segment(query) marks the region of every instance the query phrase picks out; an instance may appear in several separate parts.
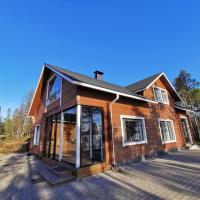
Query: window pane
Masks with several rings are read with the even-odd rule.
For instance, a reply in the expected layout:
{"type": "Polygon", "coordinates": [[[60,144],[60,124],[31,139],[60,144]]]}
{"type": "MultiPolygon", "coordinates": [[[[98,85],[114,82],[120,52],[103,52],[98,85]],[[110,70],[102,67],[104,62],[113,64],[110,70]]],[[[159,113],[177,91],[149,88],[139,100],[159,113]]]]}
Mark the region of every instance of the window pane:
{"type": "Polygon", "coordinates": [[[141,119],[123,119],[124,131],[124,136],[125,142],[140,141],[144,140],[144,136],[143,132],[142,121],[141,119]]]}
{"type": "Polygon", "coordinates": [[[48,97],[51,97],[54,93],[54,87],[56,79],[56,77],[55,77],[49,82],[49,86],[48,97]]]}
{"type": "Polygon", "coordinates": [[[167,132],[168,130],[167,131],[167,126],[165,122],[166,121],[160,121],[160,125],[162,137],[162,139],[164,142],[168,140],[167,132]]]}
{"type": "Polygon", "coordinates": [[[65,161],[70,163],[74,165],[75,164],[76,156],[76,107],[75,107],[68,110],[63,113],[63,140],[62,159],[65,161]]]}
{"type": "Polygon", "coordinates": [[[40,126],[37,126],[36,129],[36,143],[39,144],[40,136],[40,126]]]}
{"type": "Polygon", "coordinates": [[[161,93],[160,89],[156,88],[154,88],[155,92],[155,97],[157,101],[161,102],[162,100],[161,93]]]}
{"type": "Polygon", "coordinates": [[[172,126],[172,122],[170,121],[168,121],[166,122],[168,127],[170,140],[175,140],[175,136],[172,126]]]}
{"type": "Polygon", "coordinates": [[[48,97],[47,102],[49,104],[53,101],[59,98],[60,94],[61,86],[61,77],[57,76],[55,76],[49,83],[48,93],[48,97]]]}
{"type": "Polygon", "coordinates": [[[161,91],[162,95],[162,98],[164,103],[168,103],[168,99],[167,92],[165,91],[161,91]]]}

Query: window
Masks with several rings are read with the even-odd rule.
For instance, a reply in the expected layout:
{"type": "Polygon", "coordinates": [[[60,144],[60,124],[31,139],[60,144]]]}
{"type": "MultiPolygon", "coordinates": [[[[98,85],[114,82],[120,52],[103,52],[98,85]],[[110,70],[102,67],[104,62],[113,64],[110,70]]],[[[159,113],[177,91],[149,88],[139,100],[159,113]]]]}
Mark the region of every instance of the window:
{"type": "Polygon", "coordinates": [[[176,142],[176,138],[174,129],[173,122],[172,120],[159,120],[160,129],[162,141],[162,143],[167,143],[176,142]]]}
{"type": "Polygon", "coordinates": [[[34,139],[33,144],[35,145],[39,145],[40,141],[40,136],[41,126],[40,125],[36,125],[35,128],[34,135],[34,139]]]}
{"type": "Polygon", "coordinates": [[[167,104],[169,103],[167,91],[157,87],[154,87],[155,99],[156,101],[167,104]]]}
{"type": "Polygon", "coordinates": [[[121,124],[122,130],[123,146],[138,144],[147,143],[146,134],[145,126],[145,122],[143,117],[129,116],[121,116],[121,124]]]}
{"type": "Polygon", "coordinates": [[[48,84],[47,99],[47,105],[51,104],[54,101],[60,98],[61,90],[61,77],[60,77],[56,75],[57,76],[53,76],[49,81],[48,84]]]}

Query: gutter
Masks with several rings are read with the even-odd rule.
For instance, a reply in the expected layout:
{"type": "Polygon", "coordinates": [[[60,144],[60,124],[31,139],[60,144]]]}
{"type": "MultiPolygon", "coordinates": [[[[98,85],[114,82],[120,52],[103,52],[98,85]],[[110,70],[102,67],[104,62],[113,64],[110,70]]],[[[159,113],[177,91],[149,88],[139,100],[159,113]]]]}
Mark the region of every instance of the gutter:
{"type": "Polygon", "coordinates": [[[68,77],[68,76],[61,73],[54,69],[50,66],[47,63],[45,66],[53,71],[63,78],[70,82],[70,83],[84,87],[90,88],[106,92],[114,94],[118,95],[116,94],[118,94],[122,96],[134,99],[143,101],[153,103],[157,103],[155,104],[159,103],[153,100],[147,99],[133,95],[129,95],[129,94],[118,92],[114,90],[108,89],[98,86],[93,85],[86,83],[74,80],[68,77]]]}
{"type": "Polygon", "coordinates": [[[116,94],[116,98],[111,102],[109,107],[110,111],[111,128],[112,140],[112,155],[113,161],[112,165],[115,170],[117,168],[116,163],[115,154],[115,150],[114,135],[114,131],[113,122],[113,118],[112,107],[115,102],[119,99],[119,94],[120,93],[116,94]]]}
{"type": "Polygon", "coordinates": [[[188,112],[195,113],[197,112],[187,109],[176,106],[173,106],[176,108],[180,110],[181,110],[188,112]]]}
{"type": "Polygon", "coordinates": [[[100,86],[96,86],[81,82],[77,81],[73,81],[73,85],[74,84],[85,87],[94,89],[110,93],[122,96],[138,100],[147,102],[152,103],[158,104],[158,102],[148,99],[147,99],[140,97],[136,96],[123,93],[108,89],[99,87],[100,86]]]}

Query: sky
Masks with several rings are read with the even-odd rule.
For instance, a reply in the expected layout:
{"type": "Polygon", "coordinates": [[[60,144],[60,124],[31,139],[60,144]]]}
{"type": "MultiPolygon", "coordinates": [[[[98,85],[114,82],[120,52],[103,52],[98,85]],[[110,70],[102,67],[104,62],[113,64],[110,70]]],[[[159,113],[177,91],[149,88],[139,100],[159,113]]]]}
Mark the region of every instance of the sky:
{"type": "Polygon", "coordinates": [[[70,0],[0,0],[0,100],[0,104],[4,116],[8,108],[13,109],[17,107],[31,89],[35,89],[44,63],[48,63],[91,76],[96,69],[105,72],[104,80],[124,86],[151,75],[159,72],[164,71],[172,82],[182,68],[191,73],[194,78],[200,80],[200,1],[190,0],[105,0],[98,1],[96,0],[70,0]]]}

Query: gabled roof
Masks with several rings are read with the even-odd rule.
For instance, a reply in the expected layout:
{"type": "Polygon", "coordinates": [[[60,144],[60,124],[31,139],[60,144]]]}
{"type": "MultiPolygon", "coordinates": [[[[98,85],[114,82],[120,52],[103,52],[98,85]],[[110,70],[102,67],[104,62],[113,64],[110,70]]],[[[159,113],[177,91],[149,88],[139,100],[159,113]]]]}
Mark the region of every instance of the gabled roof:
{"type": "Polygon", "coordinates": [[[183,101],[180,96],[177,92],[174,87],[171,83],[167,77],[164,72],[160,73],[159,73],[151,76],[142,80],[127,86],[127,88],[133,92],[134,93],[140,92],[145,90],[146,89],[150,88],[159,78],[164,77],[165,80],[170,87],[171,90],[175,96],[178,100],[183,102],[183,101]]]}
{"type": "Polygon", "coordinates": [[[84,87],[91,88],[97,90],[114,94],[118,94],[118,95],[130,98],[141,101],[149,102],[154,103],[158,103],[155,101],[134,93],[127,88],[101,80],[98,80],[94,78],[74,72],[53,65],[47,64],[45,63],[35,92],[30,108],[28,114],[28,116],[33,116],[35,111],[35,109],[37,106],[37,100],[40,98],[43,79],[44,79],[44,72],[47,67],[49,69],[71,83],[77,85],[84,87]]]}
{"type": "Polygon", "coordinates": [[[159,77],[162,73],[158,73],[156,74],[155,74],[146,78],[136,82],[127,86],[126,88],[133,92],[137,92],[142,91],[148,87],[153,81],[159,77]]]}

